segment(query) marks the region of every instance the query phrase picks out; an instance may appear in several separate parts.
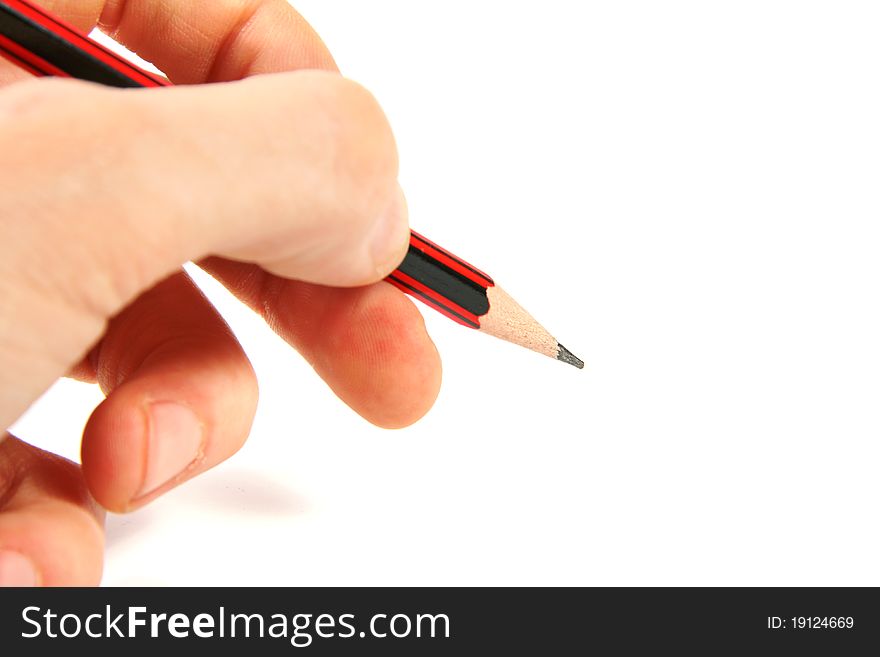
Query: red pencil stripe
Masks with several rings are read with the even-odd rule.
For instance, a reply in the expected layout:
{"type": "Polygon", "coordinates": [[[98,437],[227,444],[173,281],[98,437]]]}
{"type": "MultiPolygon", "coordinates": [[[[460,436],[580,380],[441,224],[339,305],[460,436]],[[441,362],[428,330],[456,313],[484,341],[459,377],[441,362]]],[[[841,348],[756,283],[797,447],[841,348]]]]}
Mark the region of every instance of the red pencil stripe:
{"type": "Polygon", "coordinates": [[[443,305],[433,300],[433,299],[401,281],[396,277],[402,274],[399,272],[394,272],[386,278],[386,280],[405,293],[413,296],[424,303],[428,305],[448,318],[468,328],[479,329],[480,327],[479,323],[464,318],[443,305]]]}
{"type": "Polygon", "coordinates": [[[494,286],[494,282],[492,278],[469,263],[452,254],[415,231],[411,231],[411,238],[410,243],[415,247],[471,280],[484,287],[494,286]]]}
{"type": "Polygon", "coordinates": [[[393,273],[404,283],[410,286],[415,290],[420,292],[428,296],[433,300],[445,306],[454,312],[471,321],[478,322],[478,316],[458,304],[435,290],[427,286],[403,272],[396,269],[393,273]]]}
{"type": "Polygon", "coordinates": [[[75,26],[63,20],[48,13],[43,9],[24,0],[4,0],[5,4],[61,38],[94,57],[103,63],[146,87],[165,86],[169,84],[161,78],[141,69],[110,50],[100,45],[81,33],[75,26]]]}
{"type": "Polygon", "coordinates": [[[41,76],[46,74],[42,71],[35,68],[29,63],[23,60],[8,50],[4,48],[0,40],[0,56],[1,56],[18,67],[36,76],[41,76]]]}
{"type": "Polygon", "coordinates": [[[0,35],[0,47],[15,58],[15,63],[23,63],[28,71],[36,75],[48,75],[66,77],[70,77],[67,73],[56,67],[3,35],[0,35]]]}
{"type": "Polygon", "coordinates": [[[490,285],[485,278],[479,275],[473,270],[465,266],[458,260],[450,257],[441,251],[413,236],[411,239],[411,245],[424,253],[431,258],[441,263],[462,276],[474,282],[481,287],[487,287],[490,285]]]}
{"type": "Polygon", "coordinates": [[[441,306],[448,310],[467,322],[480,327],[480,318],[476,315],[435,291],[407,275],[399,270],[395,270],[392,275],[397,278],[421,296],[429,300],[436,306],[441,306]]]}
{"type": "Polygon", "coordinates": [[[34,68],[28,63],[22,60],[7,50],[5,50],[0,44],[0,57],[4,58],[25,71],[37,76],[43,75],[43,72],[34,68]]]}

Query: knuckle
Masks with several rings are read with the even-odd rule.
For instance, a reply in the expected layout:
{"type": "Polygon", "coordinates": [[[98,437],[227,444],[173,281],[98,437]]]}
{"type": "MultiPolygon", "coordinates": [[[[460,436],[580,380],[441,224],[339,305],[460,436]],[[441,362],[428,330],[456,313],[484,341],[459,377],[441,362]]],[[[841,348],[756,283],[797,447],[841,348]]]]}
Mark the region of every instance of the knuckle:
{"type": "Polygon", "coordinates": [[[344,107],[351,130],[343,133],[343,140],[354,174],[362,176],[368,182],[382,182],[386,192],[391,189],[397,175],[397,150],[392,130],[385,114],[373,95],[363,87],[357,84],[343,79],[340,89],[340,107],[344,107]]]}
{"type": "Polygon", "coordinates": [[[374,96],[359,84],[338,76],[333,76],[327,90],[329,110],[325,114],[332,142],[328,151],[331,155],[329,166],[339,188],[339,198],[343,203],[348,223],[353,221],[366,231],[387,206],[395,190],[398,168],[398,154],[393,134],[386,116],[374,96]]]}
{"type": "Polygon", "coordinates": [[[16,492],[21,482],[24,462],[24,452],[22,443],[16,438],[3,431],[0,435],[0,511],[4,508],[16,492]]]}

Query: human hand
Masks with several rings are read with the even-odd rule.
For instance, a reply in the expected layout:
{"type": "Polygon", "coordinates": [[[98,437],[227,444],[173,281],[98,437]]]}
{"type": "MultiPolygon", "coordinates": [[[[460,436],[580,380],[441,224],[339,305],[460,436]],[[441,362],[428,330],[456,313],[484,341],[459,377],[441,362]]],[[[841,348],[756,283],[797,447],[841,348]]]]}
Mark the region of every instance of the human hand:
{"type": "Polygon", "coordinates": [[[284,0],[42,0],[44,6],[88,31],[97,24],[184,86],[213,81],[229,84],[121,91],[68,80],[21,81],[28,76],[0,60],[0,223],[0,418],[6,428],[61,375],[99,382],[107,397],[89,419],[82,441],[82,468],[7,434],[0,438],[0,585],[82,585],[100,582],[103,549],[102,510],[133,510],[233,454],[246,438],[256,408],[257,388],[253,370],[225,323],[179,267],[193,259],[266,319],[270,326],[299,351],[347,404],[377,426],[402,427],[420,418],[436,399],[440,380],[440,360],[411,301],[381,279],[395,268],[407,250],[408,228],[405,203],[397,186],[397,151],[386,119],[369,93],[336,74],[332,57],[305,21],[284,0]],[[324,69],[271,75],[233,83],[252,75],[298,69],[324,69]]]}

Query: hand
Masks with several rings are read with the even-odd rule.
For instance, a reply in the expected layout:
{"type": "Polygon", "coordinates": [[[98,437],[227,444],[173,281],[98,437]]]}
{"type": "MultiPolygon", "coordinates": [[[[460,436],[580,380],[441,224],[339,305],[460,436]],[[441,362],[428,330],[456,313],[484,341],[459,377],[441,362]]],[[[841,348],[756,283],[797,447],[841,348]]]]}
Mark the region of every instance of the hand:
{"type": "Polygon", "coordinates": [[[184,86],[213,81],[227,84],[121,91],[69,80],[32,80],[5,61],[0,64],[0,227],[0,418],[6,428],[57,378],[66,374],[99,383],[107,396],[90,418],[82,440],[82,468],[7,435],[0,439],[0,584],[86,585],[100,582],[103,545],[101,508],[124,511],[137,508],[235,453],[248,434],[258,395],[254,373],[228,327],[179,267],[189,259],[199,262],[307,358],[342,400],[371,422],[384,427],[403,427],[421,417],[435,400],[440,380],[440,360],[414,304],[381,279],[401,262],[408,240],[407,213],[397,182],[397,151],[384,115],[368,92],[337,75],[331,56],[307,23],[282,0],[45,0],[46,7],[87,30],[97,24],[184,86]]]}

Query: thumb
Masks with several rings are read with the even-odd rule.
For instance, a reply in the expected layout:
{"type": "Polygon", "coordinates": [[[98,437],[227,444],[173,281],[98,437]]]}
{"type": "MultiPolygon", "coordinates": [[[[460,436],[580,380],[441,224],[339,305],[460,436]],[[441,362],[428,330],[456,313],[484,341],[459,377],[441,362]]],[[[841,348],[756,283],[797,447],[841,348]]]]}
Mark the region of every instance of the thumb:
{"type": "Polygon", "coordinates": [[[265,76],[217,85],[149,90],[114,90],[74,81],[44,80],[13,85],[0,92],[0,192],[4,238],[0,243],[0,419],[6,427],[56,378],[66,372],[100,336],[107,320],[134,298],[187,261],[213,255],[254,262],[278,275],[331,285],[362,285],[382,278],[400,262],[407,248],[408,229],[405,206],[396,182],[397,158],[393,137],[381,109],[365,89],[332,73],[306,71],[265,76]]]}
{"type": "MultiPolygon", "coordinates": [[[[307,71],[264,76],[225,84],[144,90],[116,90],[68,80],[44,80],[14,85],[0,95],[0,151],[7,174],[1,182],[6,220],[27,212],[31,227],[24,236],[50,250],[76,239],[78,253],[92,256],[84,264],[69,253],[58,266],[73,258],[79,273],[85,264],[129,281],[139,271],[161,279],[185,261],[210,254],[256,261],[283,275],[331,285],[362,285],[390,273],[405,250],[407,227],[396,189],[397,157],[393,137],[381,109],[366,90],[334,73],[307,71]],[[119,253],[125,253],[126,265],[117,269],[119,253]]],[[[133,280],[142,292],[143,278],[133,280]]]]}

